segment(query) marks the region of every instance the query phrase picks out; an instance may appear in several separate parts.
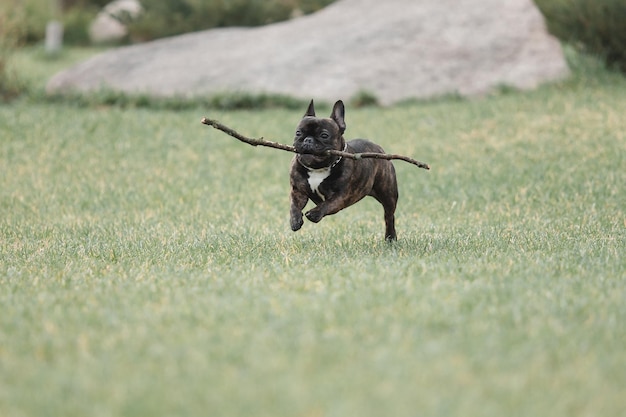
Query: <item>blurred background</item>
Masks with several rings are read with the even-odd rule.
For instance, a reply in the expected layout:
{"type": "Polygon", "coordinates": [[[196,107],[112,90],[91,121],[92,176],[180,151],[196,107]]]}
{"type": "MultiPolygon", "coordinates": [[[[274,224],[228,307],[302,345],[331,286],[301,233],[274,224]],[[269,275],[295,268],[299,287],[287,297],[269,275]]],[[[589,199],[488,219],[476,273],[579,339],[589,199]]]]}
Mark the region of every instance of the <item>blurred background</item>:
{"type": "MultiPolygon", "coordinates": [[[[111,8],[110,0],[3,0],[0,6],[0,95],[5,99],[19,95],[21,89],[18,76],[9,73],[8,61],[15,50],[24,46],[43,45],[50,22],[58,22],[62,28],[62,44],[68,46],[87,46],[98,43],[110,46],[150,41],[159,38],[218,27],[237,26],[257,26],[285,20],[314,12],[330,4],[334,0],[140,0],[117,0],[118,8],[111,8]],[[99,15],[115,21],[123,28],[120,34],[111,37],[94,35],[95,25],[99,15]],[[133,12],[132,3],[140,4],[140,12],[133,12]]],[[[583,53],[594,55],[605,62],[607,66],[626,72],[626,2],[622,0],[536,0],[535,2],[545,17],[550,31],[564,43],[583,53]]]]}

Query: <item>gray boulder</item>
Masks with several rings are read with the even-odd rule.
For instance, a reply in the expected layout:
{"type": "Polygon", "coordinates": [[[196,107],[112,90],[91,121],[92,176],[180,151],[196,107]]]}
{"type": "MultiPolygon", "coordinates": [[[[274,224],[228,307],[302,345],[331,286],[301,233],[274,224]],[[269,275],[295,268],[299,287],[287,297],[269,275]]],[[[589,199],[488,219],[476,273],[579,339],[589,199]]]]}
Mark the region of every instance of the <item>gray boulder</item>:
{"type": "Polygon", "coordinates": [[[372,92],[384,105],[412,98],[423,98],[453,93],[469,96],[483,94],[498,86],[506,85],[522,89],[533,88],[540,83],[565,77],[568,71],[559,42],[547,33],[543,17],[531,0],[385,0],[340,0],[315,14],[258,28],[227,28],[198,32],[108,51],[54,76],[48,83],[48,92],[90,91],[106,88],[132,93],[146,93],[158,96],[201,96],[227,92],[276,93],[328,101],[349,98],[361,91],[372,92]]]}

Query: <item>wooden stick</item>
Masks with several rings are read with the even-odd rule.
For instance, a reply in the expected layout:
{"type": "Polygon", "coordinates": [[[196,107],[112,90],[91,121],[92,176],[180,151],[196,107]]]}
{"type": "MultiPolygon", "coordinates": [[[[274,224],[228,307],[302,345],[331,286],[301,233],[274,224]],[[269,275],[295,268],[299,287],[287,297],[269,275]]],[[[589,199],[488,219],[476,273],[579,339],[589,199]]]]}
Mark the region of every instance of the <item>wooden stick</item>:
{"type": "MultiPolygon", "coordinates": [[[[202,118],[200,123],[210,126],[223,132],[243,142],[253,146],[264,146],[291,152],[298,153],[294,147],[276,142],[266,140],[262,138],[249,138],[222,124],[215,120],[206,118],[202,118]]],[[[352,153],[335,150],[328,150],[319,156],[332,155],[339,156],[355,160],[359,160],[365,158],[370,158],[390,160],[395,159],[404,161],[424,169],[429,170],[430,166],[427,164],[405,156],[393,154],[386,154],[369,152],[365,153],[352,153]]]]}

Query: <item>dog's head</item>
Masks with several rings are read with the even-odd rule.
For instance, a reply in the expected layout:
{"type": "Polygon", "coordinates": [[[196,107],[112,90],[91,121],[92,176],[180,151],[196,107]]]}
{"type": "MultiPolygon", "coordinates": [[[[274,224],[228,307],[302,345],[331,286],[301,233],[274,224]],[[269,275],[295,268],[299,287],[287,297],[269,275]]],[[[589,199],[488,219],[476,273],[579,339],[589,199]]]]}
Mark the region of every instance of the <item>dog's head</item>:
{"type": "Polygon", "coordinates": [[[317,169],[329,166],[336,160],[335,156],[323,155],[324,151],[331,150],[337,150],[342,151],[345,147],[345,141],[343,136],[346,126],[344,119],[345,111],[343,102],[340,100],[335,103],[330,118],[316,118],[313,100],[312,99],[304,116],[298,125],[295,133],[294,146],[299,155],[297,156],[302,164],[313,169],[317,169]]]}

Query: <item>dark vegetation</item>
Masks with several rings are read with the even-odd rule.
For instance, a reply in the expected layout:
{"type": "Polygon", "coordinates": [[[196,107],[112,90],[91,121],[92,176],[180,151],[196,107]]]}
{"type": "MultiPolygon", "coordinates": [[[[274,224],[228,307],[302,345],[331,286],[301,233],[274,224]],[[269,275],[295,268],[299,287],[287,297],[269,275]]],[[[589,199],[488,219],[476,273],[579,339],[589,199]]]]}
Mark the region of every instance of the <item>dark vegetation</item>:
{"type": "Polygon", "coordinates": [[[546,18],[550,32],[563,41],[571,44],[581,51],[601,57],[609,67],[616,68],[626,73],[626,2],[622,0],[534,0],[546,18]]]}

